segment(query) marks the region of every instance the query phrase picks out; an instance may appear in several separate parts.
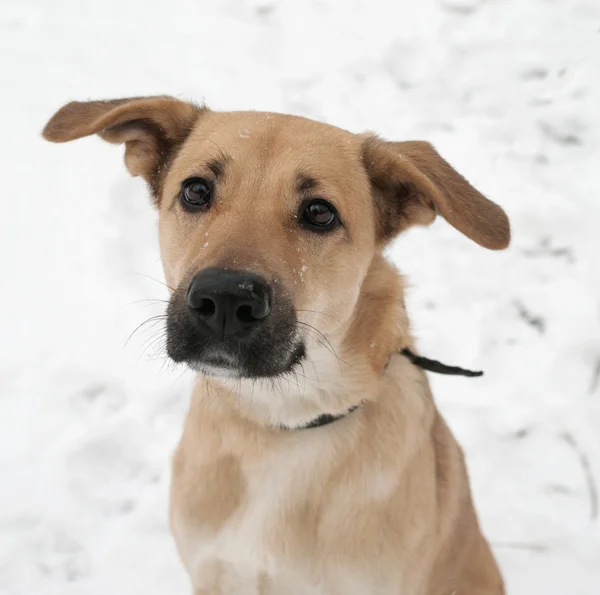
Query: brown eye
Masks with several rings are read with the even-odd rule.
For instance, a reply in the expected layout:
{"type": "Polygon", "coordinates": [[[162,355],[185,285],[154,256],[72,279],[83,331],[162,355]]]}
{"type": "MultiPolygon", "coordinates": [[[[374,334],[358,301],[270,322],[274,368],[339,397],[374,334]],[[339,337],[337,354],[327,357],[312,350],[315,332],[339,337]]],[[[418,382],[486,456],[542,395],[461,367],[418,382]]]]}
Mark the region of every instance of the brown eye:
{"type": "Polygon", "coordinates": [[[306,204],[302,213],[302,221],[304,225],[316,231],[327,231],[333,229],[338,221],[337,213],[333,205],[321,199],[317,199],[306,204]]]}
{"type": "Polygon", "coordinates": [[[180,197],[182,205],[188,210],[198,210],[206,207],[210,203],[211,197],[211,188],[208,182],[201,178],[191,178],[183,182],[180,197]]]}

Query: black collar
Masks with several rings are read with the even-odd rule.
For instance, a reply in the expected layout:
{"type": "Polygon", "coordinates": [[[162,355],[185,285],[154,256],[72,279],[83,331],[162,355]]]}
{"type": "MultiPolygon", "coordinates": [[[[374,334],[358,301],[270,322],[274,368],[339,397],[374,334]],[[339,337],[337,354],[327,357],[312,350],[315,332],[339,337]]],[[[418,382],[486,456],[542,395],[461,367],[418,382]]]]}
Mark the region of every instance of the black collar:
{"type": "Polygon", "coordinates": [[[343,413],[334,415],[330,414],[324,414],[320,415],[307,423],[303,425],[292,428],[285,427],[284,429],[302,430],[315,428],[327,425],[340,419],[348,415],[358,409],[361,405],[354,405],[347,410],[343,413]]]}
{"type": "MultiPolygon", "coordinates": [[[[474,371],[455,366],[448,366],[438,361],[419,356],[407,348],[404,348],[397,353],[402,354],[412,363],[416,366],[428,371],[449,375],[460,375],[468,377],[479,377],[483,375],[483,371],[474,371]]],[[[362,403],[353,406],[341,414],[322,414],[303,425],[295,427],[281,426],[281,429],[288,430],[301,430],[317,428],[337,421],[349,415],[360,407],[362,403]]]]}
{"type": "Polygon", "coordinates": [[[483,375],[483,371],[474,371],[455,366],[448,366],[436,360],[430,359],[417,355],[408,348],[404,348],[399,352],[415,365],[425,370],[437,373],[449,375],[460,375],[468,377],[479,377],[483,375]]]}

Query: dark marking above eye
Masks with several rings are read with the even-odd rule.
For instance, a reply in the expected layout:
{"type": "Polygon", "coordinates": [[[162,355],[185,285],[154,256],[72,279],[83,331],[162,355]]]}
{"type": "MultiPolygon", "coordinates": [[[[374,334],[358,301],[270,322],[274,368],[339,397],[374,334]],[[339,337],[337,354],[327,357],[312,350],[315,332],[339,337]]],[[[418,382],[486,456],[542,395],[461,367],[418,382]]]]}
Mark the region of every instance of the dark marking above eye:
{"type": "Polygon", "coordinates": [[[214,176],[216,180],[223,175],[228,159],[225,157],[216,158],[211,160],[206,164],[208,168],[214,176]]]}
{"type": "Polygon", "coordinates": [[[305,174],[300,174],[297,179],[297,188],[299,192],[305,192],[313,189],[318,186],[318,182],[312,177],[305,174]]]}

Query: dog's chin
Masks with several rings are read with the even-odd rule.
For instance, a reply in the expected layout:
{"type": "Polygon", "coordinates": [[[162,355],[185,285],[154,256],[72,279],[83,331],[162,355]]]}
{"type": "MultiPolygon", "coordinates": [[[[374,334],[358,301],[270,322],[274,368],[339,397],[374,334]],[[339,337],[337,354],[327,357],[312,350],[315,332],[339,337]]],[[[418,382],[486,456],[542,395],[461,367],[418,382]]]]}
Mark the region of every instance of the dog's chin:
{"type": "Polygon", "coordinates": [[[237,359],[221,349],[212,349],[184,361],[192,370],[205,375],[220,378],[239,378],[243,377],[243,367],[237,359]]]}
{"type": "Polygon", "coordinates": [[[299,341],[289,352],[286,357],[266,358],[258,366],[256,360],[246,362],[238,359],[220,350],[201,354],[187,358],[183,361],[193,370],[207,376],[225,379],[255,379],[264,378],[274,379],[292,373],[296,367],[300,365],[306,354],[305,344],[299,341]]]}
{"type": "Polygon", "coordinates": [[[206,376],[208,376],[225,379],[238,379],[244,377],[241,369],[235,367],[215,365],[201,362],[202,361],[189,361],[188,366],[194,371],[200,373],[206,376]]]}

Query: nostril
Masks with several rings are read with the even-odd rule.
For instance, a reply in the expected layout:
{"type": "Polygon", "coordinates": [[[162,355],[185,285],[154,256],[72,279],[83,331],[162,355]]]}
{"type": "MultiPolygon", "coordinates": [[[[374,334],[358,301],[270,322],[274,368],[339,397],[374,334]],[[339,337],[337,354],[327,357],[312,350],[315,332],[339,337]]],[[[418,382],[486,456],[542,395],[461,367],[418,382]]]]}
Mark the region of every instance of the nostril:
{"type": "Polygon", "coordinates": [[[254,303],[244,303],[238,306],[235,312],[235,315],[238,321],[245,324],[253,323],[266,318],[270,311],[268,300],[262,300],[254,303]]]}
{"type": "Polygon", "coordinates": [[[239,321],[243,323],[253,323],[256,319],[252,313],[252,307],[249,305],[242,305],[237,308],[236,312],[236,316],[239,321]]]}
{"type": "Polygon", "coordinates": [[[202,298],[197,305],[192,306],[196,313],[204,317],[210,317],[215,315],[216,309],[216,304],[212,299],[208,298],[202,298]]]}

